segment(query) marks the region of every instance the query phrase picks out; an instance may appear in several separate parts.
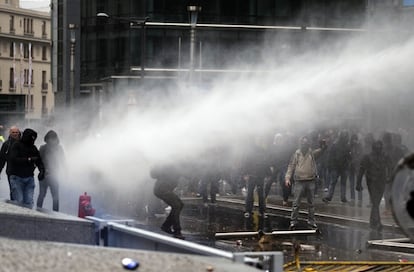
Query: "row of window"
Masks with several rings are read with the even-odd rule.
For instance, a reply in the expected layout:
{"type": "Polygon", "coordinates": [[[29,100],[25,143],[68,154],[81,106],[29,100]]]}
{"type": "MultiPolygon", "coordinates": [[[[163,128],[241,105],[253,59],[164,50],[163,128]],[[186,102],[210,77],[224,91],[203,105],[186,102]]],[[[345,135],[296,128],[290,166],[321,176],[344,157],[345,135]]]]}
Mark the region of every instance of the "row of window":
{"type": "MultiPolygon", "coordinates": [[[[20,45],[14,42],[11,42],[10,45],[9,52],[9,56],[13,58],[18,58],[23,57],[24,59],[28,59],[30,55],[32,59],[34,58],[33,51],[33,45],[29,43],[20,43],[20,45]]],[[[47,46],[42,46],[41,51],[41,60],[48,60],[47,56],[48,52],[47,46]]]]}
{"type": "MultiPolygon", "coordinates": [[[[34,18],[25,18],[24,17],[23,22],[20,19],[20,27],[22,27],[22,23],[23,23],[23,29],[25,35],[27,35],[34,36],[33,19],[34,18]]],[[[15,32],[15,17],[14,15],[10,15],[9,22],[9,27],[10,33],[14,34],[15,32]]],[[[44,19],[41,26],[42,36],[44,38],[48,37],[47,36],[47,23],[44,19]]]]}
{"type": "MultiPolygon", "coordinates": [[[[29,69],[25,69],[21,72],[23,72],[23,81],[19,80],[20,77],[13,67],[10,68],[9,85],[9,89],[14,90],[20,85],[18,84],[23,84],[24,86],[28,86],[30,81],[30,85],[33,86],[34,84],[34,72],[32,68],[31,72],[29,69]]],[[[47,76],[47,71],[42,71],[42,81],[41,86],[42,90],[46,90],[48,89],[47,76]]]]}

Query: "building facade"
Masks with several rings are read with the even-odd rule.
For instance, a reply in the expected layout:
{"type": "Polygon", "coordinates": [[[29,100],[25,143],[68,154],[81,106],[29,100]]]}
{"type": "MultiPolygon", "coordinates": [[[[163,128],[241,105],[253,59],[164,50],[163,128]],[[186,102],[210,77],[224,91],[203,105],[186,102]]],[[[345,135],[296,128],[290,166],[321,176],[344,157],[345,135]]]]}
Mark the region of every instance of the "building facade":
{"type": "Polygon", "coordinates": [[[69,25],[75,23],[77,40],[75,47],[74,66],[74,85],[73,96],[77,104],[86,103],[92,112],[99,112],[99,104],[122,92],[127,98],[133,93],[134,99],[127,99],[137,101],[142,93],[150,91],[156,86],[174,87],[178,83],[195,80],[203,88],[208,88],[209,82],[221,73],[236,72],[229,65],[233,59],[242,59],[247,63],[260,63],[261,58],[273,58],[278,61],[283,61],[284,51],[289,50],[290,54],[300,53],[311,47],[352,35],[357,35],[367,28],[388,27],[380,24],[385,16],[395,21],[405,22],[413,17],[413,2],[409,0],[338,0],[334,1],[316,0],[213,0],[206,1],[160,0],[97,0],[83,1],[53,0],[56,18],[56,27],[61,34],[56,35],[57,41],[62,40],[63,52],[57,51],[56,75],[63,78],[56,86],[56,92],[70,97],[71,91],[66,90],[69,81],[70,53],[69,43],[64,44],[64,39],[69,42],[69,25]],[[266,40],[279,41],[273,44],[268,55],[262,56],[262,49],[266,44],[266,40]],[[365,25],[366,19],[371,20],[371,25],[365,25]]]}
{"type": "Polygon", "coordinates": [[[0,0],[0,124],[25,123],[32,120],[37,121],[44,119],[50,116],[54,109],[54,96],[51,85],[51,37],[50,14],[48,13],[19,8],[19,0],[0,0]]]}

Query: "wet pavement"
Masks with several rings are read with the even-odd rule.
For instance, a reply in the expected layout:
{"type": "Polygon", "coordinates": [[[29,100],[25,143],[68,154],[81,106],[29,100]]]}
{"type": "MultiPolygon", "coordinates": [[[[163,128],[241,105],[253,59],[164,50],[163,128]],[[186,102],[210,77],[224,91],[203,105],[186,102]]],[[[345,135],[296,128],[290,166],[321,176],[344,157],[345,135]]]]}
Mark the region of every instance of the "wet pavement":
{"type": "MultiPolygon", "coordinates": [[[[359,203],[343,203],[334,199],[328,204],[322,202],[321,197],[317,197],[315,201],[316,214],[315,214],[318,225],[318,234],[314,235],[249,235],[233,238],[215,238],[216,233],[261,231],[268,233],[278,230],[288,230],[291,208],[291,202],[284,206],[281,198],[276,195],[269,196],[267,200],[267,210],[268,218],[259,217],[256,210],[252,218],[247,219],[243,217],[244,207],[244,196],[231,195],[218,197],[217,204],[204,205],[201,199],[196,197],[182,197],[185,205],[182,215],[182,228],[187,240],[234,252],[243,251],[284,251],[285,263],[292,262],[295,258],[295,247],[302,261],[386,261],[399,262],[414,261],[414,252],[394,248],[390,249],[379,249],[368,245],[367,241],[399,238],[406,237],[393,218],[392,213],[385,211],[384,201],[381,205],[381,216],[383,227],[382,231],[374,231],[369,228],[370,205],[367,201],[359,203]]],[[[165,217],[161,213],[151,218],[147,218],[137,226],[158,230],[165,217]]],[[[308,229],[306,222],[307,216],[306,203],[302,203],[298,229],[308,229]]]]}

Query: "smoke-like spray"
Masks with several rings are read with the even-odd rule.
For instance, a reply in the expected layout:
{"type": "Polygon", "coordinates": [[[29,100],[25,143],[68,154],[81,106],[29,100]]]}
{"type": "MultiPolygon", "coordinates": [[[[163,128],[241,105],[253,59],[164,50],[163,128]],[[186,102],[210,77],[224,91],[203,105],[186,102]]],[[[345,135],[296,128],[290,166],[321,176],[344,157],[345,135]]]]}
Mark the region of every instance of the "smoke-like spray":
{"type": "MultiPolygon", "coordinates": [[[[229,153],[236,153],[244,144],[243,140],[256,135],[274,134],[279,129],[302,132],[322,125],[326,127],[341,125],[350,120],[362,130],[387,129],[396,129],[410,124],[396,123],[399,107],[409,105],[413,101],[411,90],[414,85],[414,38],[405,35],[404,39],[396,39],[392,42],[383,40],[384,33],[366,33],[349,40],[342,40],[342,45],[330,44],[320,45],[299,55],[285,55],[282,62],[274,61],[269,57],[254,67],[249,66],[250,72],[221,76],[214,81],[210,90],[201,92],[195,80],[194,85],[175,90],[174,95],[164,95],[145,100],[145,106],[138,109],[125,111],[125,115],[107,121],[89,137],[78,139],[66,148],[70,172],[67,182],[74,192],[81,193],[85,189],[97,192],[109,187],[112,195],[124,195],[124,199],[141,197],[131,192],[147,191],[145,187],[152,188],[149,175],[149,168],[153,163],[201,159],[203,152],[214,146],[226,146],[229,153]]],[[[242,67],[244,64],[234,64],[231,68],[242,67]]],[[[272,56],[264,49],[263,56],[272,56]]],[[[112,108],[108,107],[103,110],[109,113],[112,108]]]]}

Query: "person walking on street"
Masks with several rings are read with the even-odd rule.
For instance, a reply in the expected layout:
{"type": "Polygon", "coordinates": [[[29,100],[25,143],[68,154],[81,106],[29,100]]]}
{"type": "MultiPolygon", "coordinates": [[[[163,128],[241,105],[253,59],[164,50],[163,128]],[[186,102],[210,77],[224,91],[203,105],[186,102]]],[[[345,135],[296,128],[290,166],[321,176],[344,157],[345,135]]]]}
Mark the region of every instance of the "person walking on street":
{"type": "Polygon", "coordinates": [[[53,204],[53,211],[59,211],[59,180],[61,180],[65,167],[65,155],[62,146],[60,145],[58,136],[56,132],[50,129],[45,135],[44,140],[46,144],[42,145],[39,149],[40,156],[44,164],[45,170],[45,179],[39,182],[39,194],[37,200],[37,207],[42,208],[44,199],[49,187],[52,196],[53,204]]]}
{"type": "Polygon", "coordinates": [[[340,181],[340,197],[342,203],[347,203],[348,201],[346,197],[346,185],[348,177],[347,175],[348,173],[351,160],[351,151],[349,143],[349,135],[347,131],[341,131],[338,139],[332,146],[330,150],[329,157],[330,170],[331,174],[331,178],[330,182],[327,196],[322,199],[325,203],[329,203],[332,200],[337,182],[340,181]]]}
{"type": "Polygon", "coordinates": [[[33,197],[35,185],[34,178],[34,171],[36,167],[39,169],[38,180],[43,180],[45,172],[43,163],[40,157],[40,154],[37,148],[34,144],[37,137],[37,132],[29,128],[24,130],[21,140],[14,143],[11,148],[9,160],[10,180],[13,198],[18,203],[31,208],[33,207],[33,197]]]}
{"type": "Polygon", "coordinates": [[[14,126],[12,126],[9,130],[9,136],[7,140],[2,144],[0,151],[0,174],[6,164],[6,173],[9,185],[10,193],[10,200],[13,200],[12,192],[11,188],[10,179],[10,167],[8,162],[11,148],[14,143],[15,142],[20,140],[21,134],[21,133],[18,127],[14,126]]]}
{"type": "Polygon", "coordinates": [[[371,201],[370,228],[376,231],[381,231],[382,227],[379,209],[380,203],[385,191],[386,185],[389,181],[388,179],[391,173],[392,168],[391,164],[391,160],[388,155],[384,152],[382,141],[378,140],[372,144],[372,152],[364,155],[361,161],[357,179],[356,190],[361,191],[363,190],[362,181],[363,176],[365,175],[367,186],[371,201]]]}
{"type": "Polygon", "coordinates": [[[314,201],[315,183],[318,176],[317,173],[317,167],[315,159],[323,153],[326,148],[325,141],[320,141],[320,148],[313,150],[311,149],[308,137],[305,136],[300,139],[300,148],[295,151],[290,161],[285,177],[285,186],[292,186],[292,178],[295,183],[294,188],[294,199],[292,205],[291,219],[289,229],[292,230],[296,229],[298,222],[298,215],[302,197],[307,196],[308,212],[308,219],[307,224],[312,228],[316,229],[317,227],[314,214],[315,212],[313,201],[314,201]]]}

